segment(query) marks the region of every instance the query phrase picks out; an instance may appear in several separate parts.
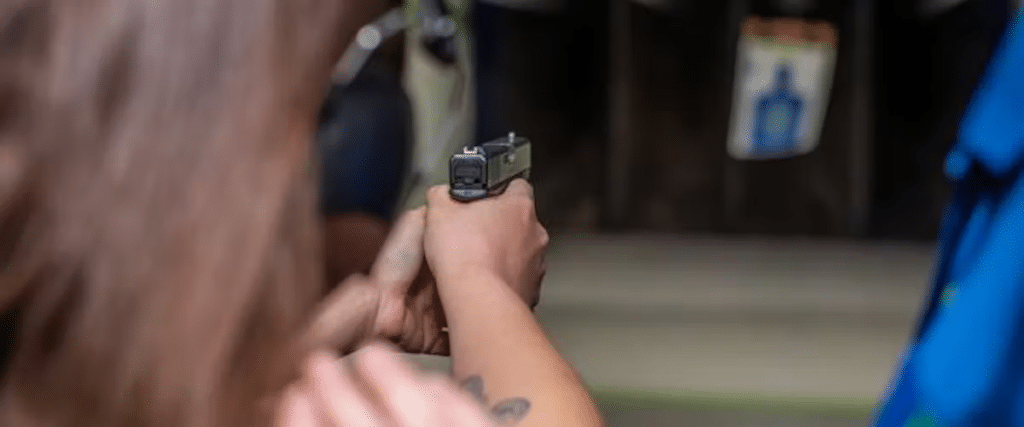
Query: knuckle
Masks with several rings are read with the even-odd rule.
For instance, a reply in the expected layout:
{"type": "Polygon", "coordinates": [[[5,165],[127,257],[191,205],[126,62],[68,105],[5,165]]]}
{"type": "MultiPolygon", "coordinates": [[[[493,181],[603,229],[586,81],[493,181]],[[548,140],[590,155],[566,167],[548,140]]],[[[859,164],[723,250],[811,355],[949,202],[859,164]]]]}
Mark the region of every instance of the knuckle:
{"type": "Polygon", "coordinates": [[[437,200],[444,196],[447,196],[447,190],[446,186],[442,185],[436,185],[429,188],[427,192],[428,199],[437,200]]]}
{"type": "Polygon", "coordinates": [[[529,197],[533,193],[534,189],[530,183],[524,179],[519,179],[515,181],[518,187],[518,191],[522,194],[529,197]]]}
{"type": "Polygon", "coordinates": [[[526,194],[520,193],[517,198],[518,202],[525,206],[528,206],[533,207],[535,203],[534,204],[534,200],[528,193],[526,194]]]}
{"type": "Polygon", "coordinates": [[[528,220],[532,220],[536,215],[534,202],[530,199],[526,197],[516,197],[513,201],[513,208],[521,215],[528,220]]]}

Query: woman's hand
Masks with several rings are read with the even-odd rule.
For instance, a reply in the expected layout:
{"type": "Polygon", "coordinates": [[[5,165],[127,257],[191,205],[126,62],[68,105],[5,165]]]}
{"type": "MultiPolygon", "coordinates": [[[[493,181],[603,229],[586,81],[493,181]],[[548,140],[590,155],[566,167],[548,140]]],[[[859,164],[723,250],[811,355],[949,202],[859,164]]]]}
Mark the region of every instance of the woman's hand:
{"type": "Polygon", "coordinates": [[[311,357],[304,366],[303,379],[288,389],[279,405],[275,427],[488,427],[495,425],[478,402],[458,389],[450,380],[440,376],[428,376],[417,372],[400,358],[399,354],[377,345],[372,345],[347,358],[339,360],[327,353],[319,353],[311,357]]]}
{"type": "Polygon", "coordinates": [[[449,350],[448,337],[442,330],[445,325],[445,317],[433,278],[425,265],[423,244],[425,228],[425,208],[420,208],[407,213],[396,223],[375,262],[369,277],[370,283],[382,294],[372,339],[386,339],[399,345],[405,352],[447,355],[449,350]]]}
{"type": "Polygon", "coordinates": [[[508,285],[532,307],[537,303],[542,279],[545,271],[544,256],[549,240],[547,232],[537,219],[532,188],[525,180],[517,179],[511,183],[503,194],[482,200],[464,203],[452,200],[446,186],[433,187],[429,192],[424,246],[428,265],[441,283],[458,282],[466,275],[484,274],[493,275],[508,285]]]}
{"type": "Polygon", "coordinates": [[[321,305],[312,325],[313,345],[337,348],[343,352],[352,350],[369,340],[386,339],[400,346],[404,352],[448,355],[448,336],[441,330],[446,324],[434,280],[425,267],[423,245],[425,210],[421,208],[406,213],[396,222],[375,261],[369,276],[351,275],[333,291],[321,305]]]}
{"type": "Polygon", "coordinates": [[[405,213],[393,226],[368,276],[352,275],[334,290],[320,307],[312,327],[313,345],[331,347],[347,352],[369,340],[385,339],[397,344],[404,352],[449,355],[449,338],[443,330],[446,322],[435,279],[424,262],[425,252],[433,241],[432,269],[441,274],[454,274],[466,270],[476,273],[495,274],[507,284],[532,308],[538,301],[540,280],[544,273],[543,254],[548,240],[547,233],[536,220],[530,186],[524,181],[515,181],[502,196],[466,204],[452,201],[443,186],[431,190],[428,209],[421,208],[405,213]],[[427,228],[428,216],[433,223],[427,228]]]}

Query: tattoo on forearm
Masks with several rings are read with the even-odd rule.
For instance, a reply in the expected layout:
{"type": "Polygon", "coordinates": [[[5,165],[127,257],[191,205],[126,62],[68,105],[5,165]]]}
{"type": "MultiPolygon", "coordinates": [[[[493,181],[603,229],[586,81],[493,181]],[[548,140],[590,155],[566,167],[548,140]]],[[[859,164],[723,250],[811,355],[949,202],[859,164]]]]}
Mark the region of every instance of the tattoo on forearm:
{"type": "Polygon", "coordinates": [[[529,411],[531,406],[530,401],[524,398],[511,398],[498,403],[491,408],[491,414],[498,422],[506,425],[515,423],[525,418],[529,411]]]}
{"type": "MultiPolygon", "coordinates": [[[[489,411],[492,417],[502,425],[514,425],[525,418],[528,414],[531,408],[531,402],[527,399],[518,397],[504,400],[490,407],[489,411]]],[[[488,402],[484,387],[483,380],[480,376],[471,376],[462,382],[462,387],[470,393],[483,405],[487,406],[488,402]]]]}
{"type": "Polygon", "coordinates": [[[487,401],[486,395],[484,394],[483,381],[480,376],[472,376],[462,382],[462,387],[467,391],[482,404],[486,405],[487,401]]]}

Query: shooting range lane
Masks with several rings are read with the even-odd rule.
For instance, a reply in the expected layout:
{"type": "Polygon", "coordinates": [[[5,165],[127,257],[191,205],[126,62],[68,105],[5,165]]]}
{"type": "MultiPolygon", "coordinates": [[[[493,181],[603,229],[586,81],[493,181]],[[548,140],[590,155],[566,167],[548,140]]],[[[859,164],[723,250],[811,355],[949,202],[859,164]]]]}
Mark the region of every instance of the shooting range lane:
{"type": "MultiPolygon", "coordinates": [[[[560,350],[570,359],[602,400],[641,401],[660,407],[710,406],[808,409],[864,416],[883,391],[914,324],[930,274],[933,250],[930,245],[885,245],[835,242],[710,240],[655,236],[555,236],[549,257],[549,271],[537,313],[560,350]]],[[[423,359],[425,366],[442,369],[447,365],[442,359],[423,359]]]]}

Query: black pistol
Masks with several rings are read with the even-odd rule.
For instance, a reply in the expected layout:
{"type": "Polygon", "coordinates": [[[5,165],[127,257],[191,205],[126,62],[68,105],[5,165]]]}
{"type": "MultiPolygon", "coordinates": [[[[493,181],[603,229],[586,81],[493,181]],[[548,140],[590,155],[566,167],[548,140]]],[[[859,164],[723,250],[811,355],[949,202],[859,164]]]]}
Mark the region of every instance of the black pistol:
{"type": "Polygon", "coordinates": [[[517,136],[511,132],[507,137],[499,138],[474,147],[466,147],[462,153],[453,154],[450,161],[450,194],[453,199],[463,202],[468,202],[481,199],[502,193],[511,181],[517,178],[529,179],[531,164],[531,142],[526,138],[517,136]]]}

